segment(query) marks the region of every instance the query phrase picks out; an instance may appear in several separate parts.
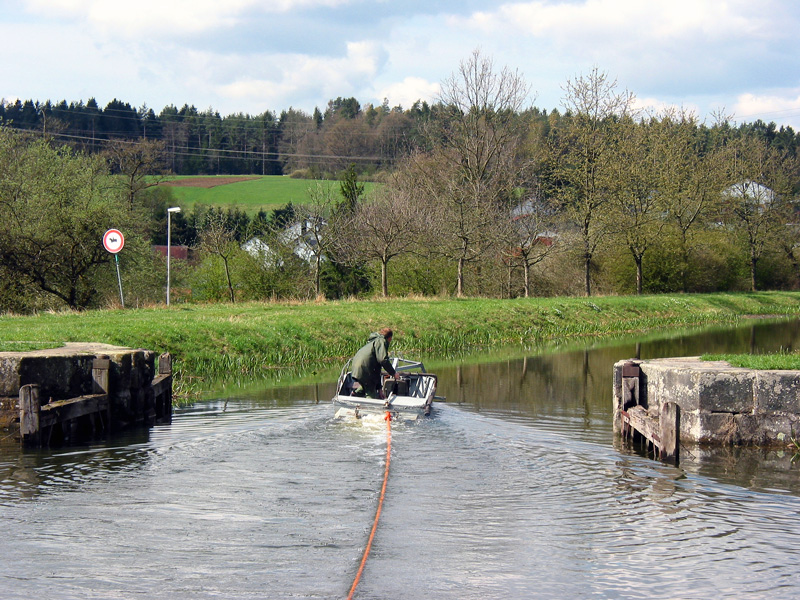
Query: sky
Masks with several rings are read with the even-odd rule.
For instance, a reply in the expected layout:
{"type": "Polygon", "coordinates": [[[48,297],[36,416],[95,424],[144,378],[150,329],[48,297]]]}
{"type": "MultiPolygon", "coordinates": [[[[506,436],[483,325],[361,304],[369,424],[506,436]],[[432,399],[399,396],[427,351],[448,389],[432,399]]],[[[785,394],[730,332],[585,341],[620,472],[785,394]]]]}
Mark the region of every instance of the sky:
{"type": "Polygon", "coordinates": [[[324,111],[330,99],[354,97],[362,104],[410,107],[416,100],[435,101],[440,85],[476,50],[492,60],[497,72],[506,67],[519,73],[530,88],[529,105],[548,110],[563,109],[565,84],[596,69],[636,96],[637,107],[659,111],[671,107],[687,110],[709,124],[722,114],[737,123],[761,120],[800,129],[800,3],[796,0],[539,0],[502,3],[481,0],[197,0],[0,0],[0,39],[4,50],[0,65],[0,97],[6,101],[22,100],[79,102],[94,98],[102,108],[113,99],[160,112],[165,106],[194,105],[200,112],[211,108],[224,116],[241,113],[253,115],[295,108],[310,113],[317,107],[324,111]]]}

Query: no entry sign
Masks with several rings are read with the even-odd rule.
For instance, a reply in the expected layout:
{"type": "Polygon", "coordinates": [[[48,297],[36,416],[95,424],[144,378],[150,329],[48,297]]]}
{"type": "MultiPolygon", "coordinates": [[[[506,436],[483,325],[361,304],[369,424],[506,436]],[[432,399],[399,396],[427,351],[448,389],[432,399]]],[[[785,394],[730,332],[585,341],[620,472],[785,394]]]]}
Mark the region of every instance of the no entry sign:
{"type": "Polygon", "coordinates": [[[114,254],[118,253],[124,246],[124,236],[118,229],[110,229],[103,235],[103,244],[106,250],[111,253],[114,254]]]}

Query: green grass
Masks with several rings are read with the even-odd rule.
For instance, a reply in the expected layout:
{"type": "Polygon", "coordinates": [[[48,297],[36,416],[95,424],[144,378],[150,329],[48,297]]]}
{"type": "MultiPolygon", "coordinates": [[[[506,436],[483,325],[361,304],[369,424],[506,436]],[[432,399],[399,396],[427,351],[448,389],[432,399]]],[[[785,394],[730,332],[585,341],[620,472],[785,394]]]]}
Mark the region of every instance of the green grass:
{"type": "Polygon", "coordinates": [[[712,361],[727,361],[731,366],[758,370],[800,370],[800,353],[796,352],[780,352],[772,354],[708,354],[701,356],[701,360],[712,361]]]}
{"type": "Polygon", "coordinates": [[[369,333],[387,325],[396,330],[393,352],[403,355],[446,356],[470,351],[514,347],[529,349],[548,344],[563,344],[590,336],[606,336],[717,323],[734,323],[743,315],[800,315],[800,293],[777,292],[773,293],[584,298],[512,299],[404,299],[293,303],[262,303],[191,305],[138,309],[51,313],[29,316],[3,316],[0,320],[0,351],[19,351],[24,344],[59,344],[65,342],[101,342],[173,353],[177,373],[183,384],[203,378],[195,387],[209,387],[225,380],[269,377],[278,371],[297,373],[320,370],[334,371],[361,346],[369,333]]]}
{"type": "MultiPolygon", "coordinates": [[[[254,179],[231,183],[210,188],[171,186],[176,202],[188,213],[198,204],[217,207],[238,207],[252,216],[262,209],[267,212],[280,208],[290,203],[297,205],[309,203],[309,188],[315,184],[312,180],[296,179],[285,176],[263,176],[254,179]]],[[[366,181],[365,188],[368,193],[375,184],[366,181]]],[[[192,179],[195,177],[173,177],[169,179],[192,179]]],[[[331,182],[338,194],[338,182],[331,182]]],[[[216,179],[213,175],[202,179],[216,179]]]]}

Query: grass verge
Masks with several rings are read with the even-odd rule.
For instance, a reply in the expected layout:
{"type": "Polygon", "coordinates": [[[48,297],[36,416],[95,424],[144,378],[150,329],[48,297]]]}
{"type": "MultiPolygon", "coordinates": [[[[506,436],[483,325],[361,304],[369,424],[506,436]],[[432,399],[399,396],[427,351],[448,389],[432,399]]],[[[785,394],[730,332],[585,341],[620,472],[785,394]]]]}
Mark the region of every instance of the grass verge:
{"type": "Polygon", "coordinates": [[[800,370],[800,354],[796,351],[791,352],[787,351],[784,351],[772,354],[707,354],[701,356],[701,360],[710,361],[727,361],[731,366],[757,370],[800,370]]]}
{"type": "Polygon", "coordinates": [[[100,342],[173,353],[180,389],[189,389],[234,377],[260,377],[276,369],[311,369],[339,364],[357,350],[370,332],[387,325],[395,330],[393,353],[441,355],[515,345],[527,349],[546,343],[573,341],[583,336],[603,336],[716,323],[734,323],[745,315],[775,316],[800,315],[800,293],[786,292],[626,297],[498,299],[401,299],[295,303],[262,303],[191,305],[138,309],[48,313],[31,316],[5,316],[0,319],[0,351],[19,351],[27,344],[39,347],[67,342],[100,342]]]}

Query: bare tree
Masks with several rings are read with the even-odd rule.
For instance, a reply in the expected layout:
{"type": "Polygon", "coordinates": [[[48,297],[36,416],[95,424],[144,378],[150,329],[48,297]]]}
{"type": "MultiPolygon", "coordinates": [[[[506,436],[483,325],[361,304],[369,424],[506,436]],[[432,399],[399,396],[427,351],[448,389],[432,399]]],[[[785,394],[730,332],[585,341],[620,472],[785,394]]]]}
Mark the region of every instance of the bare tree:
{"type": "Polygon", "coordinates": [[[523,289],[524,297],[531,297],[531,269],[554,254],[558,249],[558,236],[556,232],[556,221],[557,217],[554,211],[537,197],[533,197],[521,203],[512,211],[507,232],[507,240],[503,255],[510,265],[518,265],[522,267],[523,273],[523,289]]]}
{"type": "Polygon", "coordinates": [[[457,264],[456,294],[460,297],[464,295],[465,270],[468,265],[480,262],[487,254],[499,248],[502,241],[501,229],[510,216],[502,205],[487,200],[483,196],[466,193],[456,172],[451,171],[452,163],[442,160],[441,155],[415,154],[404,165],[404,176],[413,187],[415,202],[420,209],[425,211],[426,216],[423,236],[427,241],[423,251],[432,255],[438,255],[457,264]]]}
{"type": "Polygon", "coordinates": [[[142,139],[137,141],[119,140],[113,141],[105,152],[112,173],[119,176],[123,195],[127,201],[130,208],[134,208],[136,199],[143,191],[156,186],[164,180],[166,169],[166,145],[160,141],[142,139]]]}
{"type": "Polygon", "coordinates": [[[381,268],[381,292],[383,297],[388,297],[388,265],[392,259],[411,251],[417,241],[425,219],[421,210],[415,205],[407,192],[396,186],[389,186],[376,190],[367,200],[356,205],[354,212],[338,225],[337,230],[347,233],[338,237],[337,254],[348,262],[375,261],[379,263],[381,268]]]}
{"type": "Polygon", "coordinates": [[[295,209],[296,220],[289,228],[290,236],[297,249],[297,253],[312,265],[315,295],[320,296],[322,292],[321,285],[321,276],[322,264],[334,243],[333,228],[327,226],[337,202],[337,193],[332,183],[323,181],[315,181],[308,189],[309,202],[295,209]]]}
{"type": "Polygon", "coordinates": [[[493,226],[507,219],[512,199],[528,173],[529,162],[521,160],[521,149],[526,128],[520,113],[528,97],[528,89],[521,75],[506,68],[499,72],[495,71],[492,61],[476,50],[443,85],[439,100],[442,108],[427,130],[430,153],[413,157],[406,165],[418,183],[421,199],[431,205],[432,250],[457,263],[457,296],[464,295],[465,265],[481,260],[499,241],[493,226]]]}

